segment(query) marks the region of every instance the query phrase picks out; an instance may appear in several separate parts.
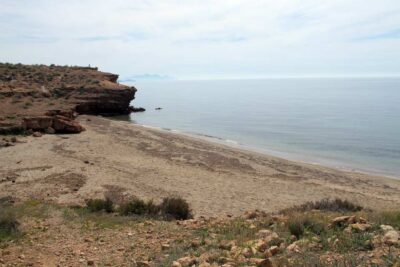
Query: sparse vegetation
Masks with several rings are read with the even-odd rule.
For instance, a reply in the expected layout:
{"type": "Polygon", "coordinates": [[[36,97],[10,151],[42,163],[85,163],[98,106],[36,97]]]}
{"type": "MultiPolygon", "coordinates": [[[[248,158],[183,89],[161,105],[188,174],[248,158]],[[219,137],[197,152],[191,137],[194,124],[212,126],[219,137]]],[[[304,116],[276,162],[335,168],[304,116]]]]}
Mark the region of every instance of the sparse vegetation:
{"type": "Polygon", "coordinates": [[[18,233],[18,228],[19,224],[17,220],[15,215],[11,209],[2,205],[0,207],[0,242],[6,240],[10,239],[18,233]]]}
{"type": "Polygon", "coordinates": [[[114,211],[114,205],[112,201],[108,198],[104,199],[106,200],[100,199],[91,199],[86,202],[86,206],[89,211],[93,212],[97,212],[104,211],[108,213],[110,213],[114,211]]]}
{"type": "Polygon", "coordinates": [[[154,204],[152,200],[146,202],[140,199],[135,198],[135,199],[129,202],[122,205],[121,206],[119,210],[120,214],[125,216],[130,215],[147,215],[154,216],[159,214],[160,209],[158,205],[154,204]]]}
{"type": "MultiPolygon", "coordinates": [[[[153,202],[153,200],[145,201],[139,198],[135,198],[126,203],[121,204],[118,209],[118,213],[123,216],[137,215],[139,216],[162,217],[162,218],[171,219],[184,220],[189,219],[193,217],[191,210],[187,201],[180,197],[168,197],[163,199],[162,203],[158,205],[153,202]]],[[[114,205],[112,201],[108,198],[104,200],[102,199],[91,199],[86,202],[86,208],[91,212],[97,212],[104,211],[110,213],[115,211],[114,205]]]]}
{"type": "Polygon", "coordinates": [[[168,197],[163,199],[161,206],[161,210],[164,215],[174,218],[174,219],[183,220],[189,219],[193,217],[192,214],[191,210],[187,201],[180,197],[168,197]]]}
{"type": "Polygon", "coordinates": [[[328,199],[323,199],[315,202],[311,201],[299,206],[296,206],[285,211],[297,210],[295,211],[304,211],[302,212],[313,210],[329,211],[334,212],[355,212],[360,211],[364,208],[347,200],[343,200],[338,198],[332,199],[326,198],[328,199]]]}
{"type": "MultiPolygon", "coordinates": [[[[355,266],[396,266],[399,262],[400,244],[389,246],[379,243],[374,243],[377,236],[382,237],[384,233],[378,228],[382,218],[379,212],[366,210],[357,213],[345,212],[348,217],[355,216],[356,220],[362,216],[368,218],[368,223],[374,226],[365,231],[348,231],[344,228],[328,227],[336,216],[343,217],[341,212],[323,211],[287,212],[283,214],[254,213],[254,216],[247,216],[231,218],[223,217],[212,219],[197,219],[179,223],[166,221],[147,215],[153,213],[163,215],[161,207],[166,203],[174,203],[172,211],[182,207],[189,208],[181,203],[188,203],[179,198],[166,198],[159,206],[152,202],[135,199],[127,203],[126,207],[130,207],[125,215],[138,215],[136,216],[118,216],[104,212],[112,200],[93,200],[85,207],[66,207],[35,201],[31,201],[12,206],[10,210],[14,211],[14,215],[1,216],[1,218],[12,218],[5,220],[8,230],[5,241],[10,240],[10,233],[18,232],[18,224],[15,218],[29,218],[33,228],[27,230],[27,236],[42,243],[50,235],[67,247],[71,245],[81,245],[87,255],[96,255],[96,265],[107,265],[100,251],[91,250],[92,246],[82,245],[88,243],[95,242],[108,249],[117,248],[124,251],[124,258],[117,253],[111,255],[112,261],[123,261],[130,257],[140,261],[151,262],[150,266],[171,266],[174,261],[186,261],[197,266],[206,260],[209,264],[243,266],[256,266],[256,260],[270,259],[274,267],[283,266],[355,266]],[[56,218],[60,211],[63,216],[52,223],[48,224],[50,218],[56,218]],[[288,247],[294,245],[294,250],[288,247]],[[297,238],[291,236],[296,234],[297,238]]],[[[6,258],[6,263],[13,257],[18,259],[20,253],[12,254],[6,258]]],[[[391,215],[383,220],[396,222],[396,216],[391,215]]],[[[9,246],[19,246],[12,242],[3,244],[9,246]]],[[[118,262],[122,265],[130,265],[126,262],[118,262]]],[[[64,250],[57,252],[65,256],[64,250]]],[[[28,246],[35,246],[35,242],[28,246]]]]}

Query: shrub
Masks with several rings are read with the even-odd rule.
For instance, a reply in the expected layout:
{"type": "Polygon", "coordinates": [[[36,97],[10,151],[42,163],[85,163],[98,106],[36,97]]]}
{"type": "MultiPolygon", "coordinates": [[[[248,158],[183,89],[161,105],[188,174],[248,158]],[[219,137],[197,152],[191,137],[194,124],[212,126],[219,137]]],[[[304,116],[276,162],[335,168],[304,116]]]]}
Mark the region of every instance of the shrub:
{"type": "Polygon", "coordinates": [[[0,241],[3,240],[10,238],[14,234],[18,233],[18,228],[19,224],[17,220],[16,219],[15,214],[10,211],[2,206],[0,206],[0,241]]]}
{"type": "Polygon", "coordinates": [[[319,201],[314,201],[316,202],[311,201],[299,206],[297,206],[289,210],[305,211],[314,210],[332,211],[335,212],[353,212],[360,211],[364,208],[351,202],[347,200],[343,200],[338,198],[332,199],[327,198],[319,201]]]}
{"type": "Polygon", "coordinates": [[[178,220],[185,220],[193,217],[192,214],[191,210],[187,201],[180,197],[166,197],[168,198],[164,198],[161,204],[161,210],[164,216],[171,217],[178,220]]]}
{"type": "Polygon", "coordinates": [[[114,211],[114,206],[112,201],[108,198],[104,199],[106,200],[100,199],[91,199],[86,202],[86,206],[89,211],[93,212],[97,212],[104,211],[108,213],[110,213],[114,211]]]}
{"type": "Polygon", "coordinates": [[[159,206],[155,205],[152,200],[146,202],[140,199],[135,199],[125,204],[121,205],[120,210],[120,214],[123,215],[133,215],[131,214],[138,215],[155,215],[159,214],[160,209],[159,206]]]}
{"type": "Polygon", "coordinates": [[[297,240],[298,239],[304,234],[305,229],[302,221],[298,219],[294,219],[294,220],[289,221],[288,226],[289,230],[292,235],[296,236],[297,240]]]}
{"type": "Polygon", "coordinates": [[[290,233],[298,238],[302,236],[305,232],[306,230],[315,234],[320,235],[324,232],[326,231],[325,225],[323,223],[315,221],[308,217],[296,217],[289,221],[288,226],[290,233]]]}

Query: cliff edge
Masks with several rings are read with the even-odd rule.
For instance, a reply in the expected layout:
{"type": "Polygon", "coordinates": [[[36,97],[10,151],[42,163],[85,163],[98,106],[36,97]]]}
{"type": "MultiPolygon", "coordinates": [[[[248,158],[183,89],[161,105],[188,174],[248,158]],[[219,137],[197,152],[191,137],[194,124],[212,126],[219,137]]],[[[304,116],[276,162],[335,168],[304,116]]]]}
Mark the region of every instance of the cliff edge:
{"type": "Polygon", "coordinates": [[[118,75],[99,71],[95,68],[87,67],[78,67],[35,65],[29,65],[0,63],[0,133],[15,133],[26,130],[73,133],[85,130],[73,119],[79,114],[92,114],[113,115],[130,113],[129,104],[134,99],[136,88],[117,83],[118,75]]]}

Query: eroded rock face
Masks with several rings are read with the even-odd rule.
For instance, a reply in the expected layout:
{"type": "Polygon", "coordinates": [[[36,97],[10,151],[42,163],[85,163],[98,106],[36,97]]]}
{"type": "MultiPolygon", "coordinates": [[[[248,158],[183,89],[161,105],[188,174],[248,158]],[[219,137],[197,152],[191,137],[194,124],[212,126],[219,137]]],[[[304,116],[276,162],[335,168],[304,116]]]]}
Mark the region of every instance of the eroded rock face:
{"type": "Polygon", "coordinates": [[[55,131],[57,133],[79,133],[85,130],[78,122],[71,119],[67,117],[56,115],[53,120],[53,124],[52,127],[55,131]]]}
{"type": "Polygon", "coordinates": [[[77,114],[97,114],[106,115],[127,114],[131,111],[129,107],[130,103],[134,98],[136,90],[134,87],[125,86],[118,83],[118,75],[99,71],[95,68],[85,67],[74,67],[10,64],[0,64],[0,128],[5,128],[4,132],[13,132],[15,127],[43,131],[48,128],[52,128],[57,132],[78,132],[83,130],[76,122],[72,122],[77,114]],[[55,117],[63,115],[63,119],[55,117]]]}
{"type": "Polygon", "coordinates": [[[59,115],[55,115],[53,116],[46,116],[34,117],[24,118],[23,125],[24,129],[30,130],[44,132],[52,134],[53,133],[79,133],[85,130],[78,122],[74,120],[74,117],[70,117],[59,115]]]}

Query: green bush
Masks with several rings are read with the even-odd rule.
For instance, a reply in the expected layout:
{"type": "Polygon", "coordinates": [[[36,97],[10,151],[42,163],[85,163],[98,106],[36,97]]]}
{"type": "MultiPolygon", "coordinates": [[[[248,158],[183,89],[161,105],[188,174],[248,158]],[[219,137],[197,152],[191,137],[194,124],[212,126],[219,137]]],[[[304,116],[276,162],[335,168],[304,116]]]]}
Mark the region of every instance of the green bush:
{"type": "Polygon", "coordinates": [[[289,209],[290,210],[304,211],[315,210],[329,211],[338,212],[353,212],[360,211],[364,208],[347,200],[343,200],[338,198],[332,199],[327,198],[319,201],[314,201],[316,202],[311,201],[299,206],[289,209]]]}
{"type": "Polygon", "coordinates": [[[305,229],[302,221],[298,219],[294,219],[294,220],[289,221],[288,226],[289,230],[292,235],[296,236],[297,240],[298,239],[304,234],[305,229]]]}
{"type": "Polygon", "coordinates": [[[296,217],[289,221],[288,226],[290,233],[298,238],[302,236],[307,231],[311,232],[315,234],[320,235],[326,231],[325,225],[321,222],[317,222],[308,217],[296,217]]]}
{"type": "Polygon", "coordinates": [[[0,206],[0,241],[5,240],[9,238],[13,235],[17,233],[18,233],[18,228],[19,224],[15,216],[15,214],[8,209],[2,206],[0,206]]]}
{"type": "Polygon", "coordinates": [[[193,217],[192,214],[191,210],[187,201],[180,197],[166,197],[168,198],[164,198],[161,204],[161,208],[162,214],[168,217],[171,217],[178,220],[184,220],[189,219],[193,217]]]}
{"type": "Polygon", "coordinates": [[[125,204],[121,205],[119,213],[126,216],[129,215],[158,215],[160,210],[159,206],[155,205],[152,200],[146,202],[140,199],[135,199],[125,204]]]}
{"type": "Polygon", "coordinates": [[[104,211],[108,213],[110,213],[114,211],[114,206],[112,201],[108,198],[104,199],[106,200],[100,199],[91,199],[86,202],[86,206],[89,211],[93,212],[97,212],[104,211]]]}

